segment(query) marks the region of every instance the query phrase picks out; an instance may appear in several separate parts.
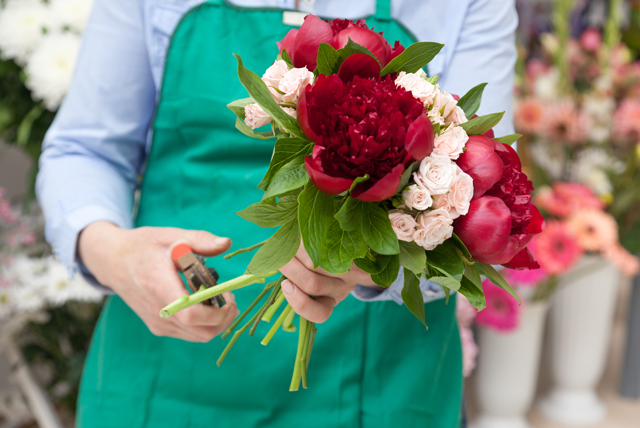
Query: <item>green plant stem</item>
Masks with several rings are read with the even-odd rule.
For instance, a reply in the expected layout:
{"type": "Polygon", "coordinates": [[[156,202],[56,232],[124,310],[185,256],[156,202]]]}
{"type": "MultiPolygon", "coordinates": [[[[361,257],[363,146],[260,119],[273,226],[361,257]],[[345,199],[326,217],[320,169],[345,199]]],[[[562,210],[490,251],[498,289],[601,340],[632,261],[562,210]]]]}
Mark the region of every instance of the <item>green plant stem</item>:
{"type": "Polygon", "coordinates": [[[272,289],[276,282],[271,282],[266,286],[255,300],[251,304],[234,322],[221,336],[222,339],[224,339],[235,330],[235,329],[240,323],[251,311],[255,307],[259,301],[261,301],[268,291],[272,289]]]}
{"type": "Polygon", "coordinates": [[[273,289],[267,300],[261,308],[258,313],[258,317],[254,319],[254,323],[251,328],[249,334],[252,338],[253,336],[262,316],[266,311],[273,303],[275,300],[277,295],[280,291],[281,287],[280,285],[284,277],[281,276],[276,282],[276,284],[273,289]]]}
{"type": "Polygon", "coordinates": [[[278,294],[277,298],[273,304],[269,307],[262,317],[262,321],[269,322],[281,304],[285,301],[285,297],[282,291],[280,290],[278,294]]]}
{"type": "Polygon", "coordinates": [[[283,324],[282,327],[283,331],[290,332],[294,332],[298,329],[293,325],[293,321],[295,317],[296,313],[293,310],[289,312],[289,313],[285,319],[283,324]]]}
{"type": "Polygon", "coordinates": [[[278,318],[267,334],[261,342],[262,345],[266,346],[283,323],[285,319],[292,310],[291,306],[287,304],[287,305],[283,310],[278,318]]]}
{"type": "Polygon", "coordinates": [[[224,293],[242,288],[255,283],[263,283],[267,277],[277,274],[277,272],[271,272],[264,275],[243,275],[215,286],[199,291],[188,296],[183,296],[171,303],[161,310],[160,315],[163,318],[167,318],[182,310],[213,297],[224,293]]]}
{"type": "Polygon", "coordinates": [[[299,333],[299,337],[297,350],[294,367],[294,370],[290,386],[290,391],[298,391],[299,389],[302,373],[301,357],[305,340],[308,321],[304,318],[300,316],[299,333]]]}
{"type": "Polygon", "coordinates": [[[308,367],[314,343],[317,330],[315,323],[310,322],[311,336],[309,342],[308,349],[306,357],[306,361],[305,366],[308,371],[308,367]]]}
{"type": "Polygon", "coordinates": [[[301,373],[302,383],[303,388],[307,390],[307,356],[309,349],[309,345],[311,334],[311,323],[305,319],[306,323],[305,334],[302,350],[302,355],[300,355],[299,361],[301,373]]]}
{"type": "Polygon", "coordinates": [[[249,247],[239,249],[229,254],[224,256],[225,260],[233,257],[239,254],[253,251],[254,250],[263,246],[267,241],[266,240],[249,247]]]}
{"type": "Polygon", "coordinates": [[[234,334],[225,348],[217,361],[217,366],[220,366],[231,349],[237,340],[246,330],[249,326],[253,324],[256,319],[258,319],[259,312],[257,312],[244,326],[240,329],[234,333],[234,334]]]}

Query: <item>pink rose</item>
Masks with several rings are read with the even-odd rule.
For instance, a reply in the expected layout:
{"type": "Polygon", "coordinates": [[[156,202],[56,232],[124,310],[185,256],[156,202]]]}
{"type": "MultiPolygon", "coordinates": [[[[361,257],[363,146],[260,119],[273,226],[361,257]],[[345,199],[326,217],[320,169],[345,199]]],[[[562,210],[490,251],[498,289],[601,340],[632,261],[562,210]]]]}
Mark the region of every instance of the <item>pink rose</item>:
{"type": "Polygon", "coordinates": [[[448,155],[450,159],[457,159],[463,151],[465,145],[469,138],[463,128],[458,126],[454,126],[449,128],[443,133],[435,138],[435,147],[441,150],[448,155]]]}
{"type": "Polygon", "coordinates": [[[434,196],[433,207],[433,208],[437,209],[440,208],[446,210],[447,212],[451,212],[452,208],[449,198],[449,194],[448,193],[446,194],[438,195],[434,196]]]}
{"type": "Polygon", "coordinates": [[[449,212],[452,218],[455,219],[468,213],[470,204],[474,194],[473,179],[467,174],[459,170],[455,181],[448,196],[449,201],[451,208],[449,212]]]}
{"type": "Polygon", "coordinates": [[[271,122],[272,118],[257,104],[256,103],[245,106],[245,123],[253,129],[259,128],[271,122]]]}
{"type": "Polygon", "coordinates": [[[423,211],[431,207],[433,202],[431,195],[427,189],[414,184],[407,189],[402,192],[403,199],[406,206],[410,209],[414,209],[419,211],[423,211]]]}
{"type": "Polygon", "coordinates": [[[265,83],[276,101],[280,101],[280,94],[276,90],[279,86],[280,81],[289,70],[287,65],[285,61],[281,60],[277,60],[266,70],[262,77],[262,79],[265,83]]]}
{"type": "Polygon", "coordinates": [[[306,67],[301,68],[295,68],[288,71],[279,82],[278,89],[283,93],[279,93],[281,100],[281,102],[297,104],[301,92],[305,89],[308,84],[313,82],[314,76],[306,67]]]}
{"type": "Polygon", "coordinates": [[[438,209],[424,212],[419,215],[417,223],[417,230],[414,234],[413,239],[417,244],[427,250],[433,250],[440,244],[451,237],[453,232],[452,220],[448,212],[440,208],[438,209]]]}
{"type": "Polygon", "coordinates": [[[464,112],[459,106],[458,106],[457,105],[450,115],[446,118],[445,123],[449,124],[453,124],[454,126],[458,126],[468,121],[464,112]]]}
{"type": "Polygon", "coordinates": [[[391,222],[392,227],[397,236],[399,240],[410,242],[412,241],[416,226],[416,222],[411,215],[407,214],[400,210],[393,210],[389,212],[389,218],[391,222]]]}
{"type": "Polygon", "coordinates": [[[420,74],[416,73],[412,73],[400,72],[395,81],[396,86],[402,87],[409,92],[411,92],[413,96],[425,104],[428,105],[432,104],[436,91],[436,86],[429,82],[423,77],[424,73],[420,74]]]}
{"type": "Polygon", "coordinates": [[[297,110],[294,109],[289,107],[282,107],[283,111],[289,115],[294,118],[297,118],[297,110]]]}
{"type": "Polygon", "coordinates": [[[444,91],[440,91],[436,93],[434,100],[433,108],[441,114],[444,119],[448,118],[450,114],[454,111],[457,105],[457,101],[452,95],[444,91]]]}
{"type": "Polygon", "coordinates": [[[452,162],[447,153],[442,150],[435,148],[431,155],[422,160],[418,169],[413,175],[415,181],[418,185],[427,189],[433,195],[438,195],[447,193],[450,189],[455,178],[456,170],[456,165],[452,162]]]}

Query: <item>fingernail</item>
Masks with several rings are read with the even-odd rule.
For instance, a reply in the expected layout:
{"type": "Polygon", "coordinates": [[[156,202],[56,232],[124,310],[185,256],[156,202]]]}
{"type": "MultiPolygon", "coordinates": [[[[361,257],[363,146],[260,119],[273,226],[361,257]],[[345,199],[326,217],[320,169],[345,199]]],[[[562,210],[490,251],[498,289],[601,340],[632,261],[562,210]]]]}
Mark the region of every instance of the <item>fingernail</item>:
{"type": "Polygon", "coordinates": [[[214,241],[214,245],[218,246],[222,246],[227,244],[229,238],[219,237],[217,237],[214,241]]]}
{"type": "Polygon", "coordinates": [[[294,288],[293,284],[288,280],[286,280],[282,282],[281,287],[284,293],[288,295],[293,293],[295,289],[294,288]]]}

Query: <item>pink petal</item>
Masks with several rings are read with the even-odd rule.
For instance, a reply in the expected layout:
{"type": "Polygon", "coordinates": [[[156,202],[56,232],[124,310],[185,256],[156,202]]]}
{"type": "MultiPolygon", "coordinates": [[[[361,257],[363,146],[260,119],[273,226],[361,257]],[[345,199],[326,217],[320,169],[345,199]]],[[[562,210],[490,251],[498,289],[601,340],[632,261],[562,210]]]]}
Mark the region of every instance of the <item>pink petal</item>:
{"type": "Polygon", "coordinates": [[[305,164],[307,172],[311,180],[318,189],[325,193],[330,195],[342,193],[350,188],[354,180],[347,179],[336,177],[332,177],[324,173],[316,161],[308,157],[305,157],[305,164]]]}
{"type": "Polygon", "coordinates": [[[287,53],[292,59],[293,55],[293,47],[296,36],[298,32],[298,29],[291,29],[282,40],[276,43],[279,49],[279,53],[283,53],[281,52],[285,49],[287,53]]]}
{"type": "Polygon", "coordinates": [[[302,26],[298,32],[293,45],[293,54],[292,59],[295,67],[298,68],[306,67],[311,71],[315,70],[319,45],[321,43],[331,44],[333,37],[333,33],[329,24],[321,19],[314,15],[307,15],[302,26]]]}
{"type": "Polygon", "coordinates": [[[308,111],[308,107],[306,101],[306,93],[311,89],[311,85],[308,85],[300,94],[297,107],[297,119],[300,126],[305,135],[312,141],[315,142],[317,138],[317,134],[311,129],[309,122],[308,111]]]}
{"type": "MultiPolygon", "coordinates": [[[[468,214],[460,217],[454,221],[454,231],[465,244],[474,258],[483,262],[488,256],[499,254],[504,251],[509,242],[511,227],[511,213],[509,209],[501,199],[486,195],[471,201],[468,214]]],[[[502,262],[508,262],[515,253],[502,262]]]]}
{"type": "Polygon", "coordinates": [[[405,146],[406,151],[411,155],[414,161],[420,161],[422,160],[431,154],[434,148],[434,129],[430,120],[426,114],[423,114],[416,119],[408,128],[405,146]]]}
{"type": "Polygon", "coordinates": [[[404,165],[400,164],[394,167],[391,171],[366,190],[365,190],[368,183],[366,181],[356,186],[352,192],[352,197],[367,202],[378,202],[389,198],[395,194],[398,188],[402,174],[405,170],[404,165]]]}

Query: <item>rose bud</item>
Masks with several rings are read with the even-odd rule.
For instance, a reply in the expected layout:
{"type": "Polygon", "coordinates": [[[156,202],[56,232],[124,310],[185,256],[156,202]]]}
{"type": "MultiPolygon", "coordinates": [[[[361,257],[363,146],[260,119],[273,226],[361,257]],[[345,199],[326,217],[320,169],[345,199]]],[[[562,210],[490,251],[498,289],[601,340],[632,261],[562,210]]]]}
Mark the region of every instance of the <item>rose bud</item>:
{"type": "Polygon", "coordinates": [[[380,34],[372,30],[366,28],[352,27],[342,31],[333,37],[331,44],[337,50],[345,47],[350,39],[354,42],[368,49],[377,59],[380,64],[384,67],[389,61],[391,54],[391,47],[384,37],[380,34]]]}
{"type": "Polygon", "coordinates": [[[474,199],[481,196],[499,181],[503,174],[503,162],[496,152],[496,142],[486,137],[477,135],[470,136],[465,145],[466,149],[459,157],[456,162],[463,171],[472,177],[474,189],[474,199]]]}

